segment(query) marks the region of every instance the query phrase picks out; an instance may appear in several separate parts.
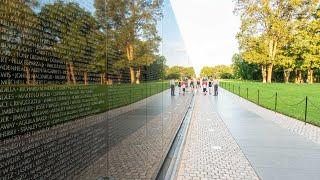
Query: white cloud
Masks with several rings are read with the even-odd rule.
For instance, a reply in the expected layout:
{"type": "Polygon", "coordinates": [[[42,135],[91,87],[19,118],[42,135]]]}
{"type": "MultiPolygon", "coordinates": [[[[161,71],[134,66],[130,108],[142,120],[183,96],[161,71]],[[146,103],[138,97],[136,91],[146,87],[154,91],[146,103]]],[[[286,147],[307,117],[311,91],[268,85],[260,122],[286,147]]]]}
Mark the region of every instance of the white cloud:
{"type": "Polygon", "coordinates": [[[211,66],[219,64],[231,64],[232,55],[238,51],[238,45],[235,36],[239,29],[240,23],[239,17],[235,16],[233,13],[234,3],[230,0],[170,0],[183,38],[189,55],[190,55],[190,59],[196,70],[197,74],[199,74],[201,67],[207,65],[211,66]]]}

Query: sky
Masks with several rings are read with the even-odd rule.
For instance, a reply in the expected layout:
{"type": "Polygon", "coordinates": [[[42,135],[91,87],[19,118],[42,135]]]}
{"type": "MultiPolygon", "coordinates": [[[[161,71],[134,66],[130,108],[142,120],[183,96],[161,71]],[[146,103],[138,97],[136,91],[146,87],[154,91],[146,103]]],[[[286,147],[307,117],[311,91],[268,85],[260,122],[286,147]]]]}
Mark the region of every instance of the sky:
{"type": "MultiPolygon", "coordinates": [[[[212,66],[222,64],[230,65],[233,54],[238,52],[238,44],[235,37],[237,32],[239,31],[240,23],[239,17],[233,14],[234,3],[230,0],[164,0],[163,18],[158,24],[158,32],[162,39],[160,50],[160,54],[164,55],[167,60],[166,64],[170,66],[178,65],[181,66],[193,66],[198,76],[203,66],[212,66]]],[[[94,0],[64,0],[71,2],[77,2],[84,8],[93,13],[94,13],[94,0]]],[[[54,0],[42,0],[42,5],[49,2],[54,2],[54,0]]]]}
{"type": "MultiPolygon", "coordinates": [[[[186,53],[188,54],[190,63],[196,69],[196,74],[199,74],[202,67],[205,66],[212,66],[220,64],[231,64],[231,61],[233,54],[238,52],[238,44],[235,37],[237,32],[239,31],[240,23],[239,17],[233,14],[234,4],[231,0],[170,0],[177,24],[179,28],[184,45],[186,48],[186,53]]],[[[173,64],[176,60],[169,58],[168,65],[173,64]]]]}
{"type": "Polygon", "coordinates": [[[188,55],[187,50],[185,46],[185,43],[181,35],[181,33],[175,17],[175,15],[171,6],[170,0],[165,0],[164,3],[163,16],[162,20],[158,23],[158,30],[159,34],[162,39],[160,50],[160,54],[164,55],[168,61],[165,63],[171,67],[176,65],[183,66],[192,66],[192,65],[188,59],[188,55]]]}

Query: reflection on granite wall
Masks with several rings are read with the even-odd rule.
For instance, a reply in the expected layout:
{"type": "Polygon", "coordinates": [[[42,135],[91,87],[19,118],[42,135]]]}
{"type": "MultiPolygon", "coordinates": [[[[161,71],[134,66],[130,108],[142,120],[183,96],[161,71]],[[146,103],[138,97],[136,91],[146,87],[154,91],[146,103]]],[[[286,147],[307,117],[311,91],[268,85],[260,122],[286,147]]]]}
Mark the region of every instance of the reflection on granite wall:
{"type": "Polygon", "coordinates": [[[83,0],[0,0],[0,179],[91,179],[112,177],[118,179],[154,179],[178,129],[191,100],[191,95],[170,97],[168,90],[168,84],[164,79],[164,59],[159,52],[160,38],[155,28],[161,19],[161,1],[83,0]]]}

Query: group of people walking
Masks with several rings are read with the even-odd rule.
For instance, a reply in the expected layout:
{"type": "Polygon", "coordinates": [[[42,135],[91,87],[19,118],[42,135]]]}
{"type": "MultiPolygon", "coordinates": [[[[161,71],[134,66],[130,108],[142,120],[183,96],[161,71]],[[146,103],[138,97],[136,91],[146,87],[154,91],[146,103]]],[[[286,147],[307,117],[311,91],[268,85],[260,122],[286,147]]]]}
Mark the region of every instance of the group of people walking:
{"type": "Polygon", "coordinates": [[[218,90],[219,82],[217,79],[208,79],[210,80],[202,79],[192,79],[194,80],[189,79],[185,81],[179,81],[176,83],[174,79],[170,80],[171,94],[171,96],[175,96],[175,87],[178,86],[179,90],[179,94],[185,95],[185,94],[188,88],[190,92],[198,92],[202,87],[202,91],[204,95],[207,95],[207,93],[212,94],[215,96],[219,95],[218,94],[218,90]]]}

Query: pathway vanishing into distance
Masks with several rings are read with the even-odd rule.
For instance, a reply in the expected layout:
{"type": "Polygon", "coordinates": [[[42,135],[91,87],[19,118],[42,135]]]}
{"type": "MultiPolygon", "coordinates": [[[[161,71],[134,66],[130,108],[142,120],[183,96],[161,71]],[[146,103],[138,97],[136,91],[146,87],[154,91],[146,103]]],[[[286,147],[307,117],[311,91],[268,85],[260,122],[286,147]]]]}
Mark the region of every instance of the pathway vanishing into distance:
{"type": "Polygon", "coordinates": [[[201,93],[196,93],[196,97],[195,104],[187,138],[181,161],[180,168],[178,175],[178,179],[184,180],[185,179],[258,179],[258,178],[250,164],[233,138],[227,127],[216,112],[213,111],[213,103],[208,95],[205,96],[201,93]]]}
{"type": "Polygon", "coordinates": [[[256,108],[248,109],[239,101],[239,97],[235,96],[228,92],[221,90],[218,97],[210,96],[205,96],[201,93],[196,96],[196,103],[185,146],[180,167],[178,179],[195,179],[199,178],[216,179],[258,179],[277,179],[281,180],[286,179],[320,179],[320,144],[315,143],[303,136],[296,133],[291,129],[282,126],[269,116],[258,113],[256,108]]]}

